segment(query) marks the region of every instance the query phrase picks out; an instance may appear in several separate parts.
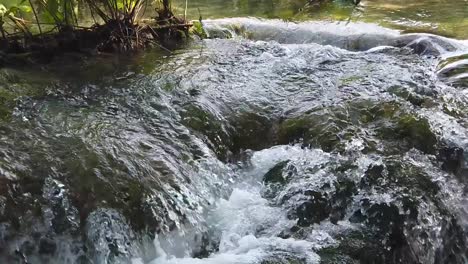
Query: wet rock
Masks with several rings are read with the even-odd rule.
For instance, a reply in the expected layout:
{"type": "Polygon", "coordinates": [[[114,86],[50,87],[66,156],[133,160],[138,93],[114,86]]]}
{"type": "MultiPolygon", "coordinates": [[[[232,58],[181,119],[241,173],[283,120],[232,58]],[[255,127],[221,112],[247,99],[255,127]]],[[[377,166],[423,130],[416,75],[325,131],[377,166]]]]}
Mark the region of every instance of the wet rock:
{"type": "Polygon", "coordinates": [[[280,144],[286,144],[298,142],[302,142],[304,146],[320,148],[326,152],[330,152],[336,149],[342,149],[342,140],[345,136],[345,128],[347,127],[342,124],[338,118],[332,119],[328,113],[320,113],[307,117],[302,117],[289,119],[280,123],[278,134],[278,140],[280,144]]]}
{"type": "Polygon", "coordinates": [[[412,42],[407,45],[409,48],[413,49],[415,53],[422,55],[429,56],[437,57],[441,55],[442,51],[434,42],[429,39],[424,38],[422,39],[418,39],[412,42]]]}
{"type": "Polygon", "coordinates": [[[233,153],[237,153],[241,150],[249,149],[254,150],[259,150],[270,147],[275,144],[276,140],[275,125],[276,122],[271,118],[266,115],[259,113],[245,112],[236,117],[231,123],[233,127],[232,138],[233,144],[231,149],[233,153]]]}
{"type": "Polygon", "coordinates": [[[423,118],[418,118],[410,114],[403,114],[397,118],[393,118],[392,123],[394,124],[387,125],[383,124],[383,126],[377,129],[378,136],[382,139],[389,141],[387,144],[388,150],[395,149],[391,152],[399,152],[403,150],[408,150],[412,148],[415,148],[429,154],[435,154],[436,146],[438,142],[436,136],[432,130],[427,120],[423,118]]]}
{"type": "Polygon", "coordinates": [[[296,169],[293,164],[289,164],[289,161],[284,161],[279,163],[269,170],[263,177],[263,181],[266,186],[262,194],[265,197],[270,199],[276,197],[279,191],[285,188],[286,184],[291,180],[291,178],[296,171],[296,169]]]}
{"type": "Polygon", "coordinates": [[[262,264],[306,264],[307,262],[306,260],[298,258],[295,258],[291,256],[287,257],[283,257],[277,256],[279,257],[270,257],[269,259],[263,260],[259,263],[262,264]]]}
{"type": "MultiPolygon", "coordinates": [[[[299,194],[299,202],[295,202],[293,207],[288,214],[288,218],[293,219],[297,219],[297,225],[301,227],[307,227],[329,218],[331,222],[335,224],[339,221],[344,219],[348,207],[352,201],[354,196],[357,192],[354,182],[347,180],[339,180],[334,183],[333,188],[324,186],[317,190],[306,190],[299,194]]],[[[288,198],[293,201],[297,198],[292,197],[288,198]]]]}
{"type": "Polygon", "coordinates": [[[284,252],[278,251],[280,252],[272,252],[270,253],[271,255],[265,258],[258,263],[261,264],[304,264],[309,263],[311,262],[306,259],[306,257],[298,256],[298,254],[295,254],[291,252],[284,252]]]}
{"type": "Polygon", "coordinates": [[[79,232],[79,228],[80,222],[78,210],[74,207],[69,199],[68,195],[68,191],[62,183],[56,180],[49,178],[45,181],[43,189],[43,197],[48,201],[48,205],[42,209],[44,213],[45,220],[50,222],[56,234],[62,234],[68,232],[76,234],[79,232]]]}
{"type": "Polygon", "coordinates": [[[405,137],[410,145],[416,148],[421,150],[426,153],[433,153],[437,141],[436,137],[432,131],[430,126],[427,120],[423,119],[417,119],[411,116],[404,116],[399,120],[396,131],[400,136],[405,137]]]}
{"type": "Polygon", "coordinates": [[[465,158],[464,149],[457,147],[444,147],[439,150],[439,154],[438,156],[439,158],[442,162],[442,169],[449,172],[456,174],[462,171],[465,165],[465,158]]]}
{"type": "Polygon", "coordinates": [[[50,255],[54,255],[57,249],[57,244],[52,239],[46,238],[41,238],[39,242],[39,254],[50,255]]]}
{"type": "MultiPolygon", "coordinates": [[[[372,229],[369,230],[375,230],[374,236],[382,242],[378,244],[382,253],[380,263],[420,263],[420,262],[411,247],[408,238],[405,233],[407,229],[413,225],[408,223],[408,221],[415,221],[415,219],[411,219],[404,215],[400,214],[400,210],[397,206],[392,204],[381,203],[379,204],[372,204],[366,209],[365,214],[358,217],[353,217],[353,220],[361,220],[365,219],[365,223],[372,229]]],[[[361,211],[354,214],[357,215],[361,215],[361,211]]],[[[372,263],[379,263],[377,262],[369,262],[372,263]]]]}
{"type": "Polygon", "coordinates": [[[388,173],[387,176],[387,182],[381,186],[387,188],[395,188],[395,190],[402,190],[406,191],[408,195],[412,195],[413,197],[422,196],[433,198],[440,192],[440,188],[436,182],[421,168],[413,164],[403,163],[400,161],[391,158],[387,160],[386,165],[388,173]]]}
{"type": "Polygon", "coordinates": [[[290,119],[282,121],[279,128],[279,142],[283,144],[287,144],[299,139],[304,138],[308,130],[309,124],[310,124],[308,120],[304,118],[298,118],[294,119],[290,119]]]}
{"type": "Polygon", "coordinates": [[[436,254],[435,263],[447,264],[456,263],[465,263],[468,258],[468,239],[465,232],[455,219],[451,219],[443,222],[441,234],[443,238],[442,246],[437,250],[436,254]]]}
{"type": "MultiPolygon", "coordinates": [[[[354,165],[345,161],[341,166],[326,163],[300,169],[300,165],[290,161],[284,161],[279,163],[267,172],[263,179],[265,186],[262,195],[267,198],[282,206],[288,211],[287,217],[292,220],[297,220],[295,230],[290,230],[293,234],[304,227],[308,227],[328,219],[335,224],[344,219],[349,206],[353,200],[358,191],[355,182],[347,178],[347,174],[358,168],[354,165]],[[302,181],[306,175],[309,177],[319,177],[307,184],[302,181]],[[331,168],[333,174],[325,172],[331,168]]],[[[284,232],[282,236],[287,237],[291,236],[291,232],[284,232]]]]}
{"type": "Polygon", "coordinates": [[[441,189],[435,181],[421,168],[411,163],[402,161],[395,157],[390,157],[384,160],[383,164],[371,164],[362,178],[359,185],[362,190],[377,190],[380,192],[386,192],[401,195],[402,192],[411,197],[423,196],[429,199],[434,199],[441,189]]]}
{"type": "Polygon", "coordinates": [[[360,230],[355,230],[343,234],[338,237],[339,245],[335,247],[330,247],[319,250],[318,254],[321,258],[321,264],[381,264],[385,263],[385,249],[383,246],[381,241],[370,233],[360,230]]]}
{"type": "Polygon", "coordinates": [[[379,179],[383,179],[384,175],[385,169],[384,165],[380,164],[379,165],[375,164],[369,166],[369,167],[366,171],[364,176],[361,180],[361,188],[365,188],[367,186],[375,186],[379,184],[379,179]]]}
{"type": "Polygon", "coordinates": [[[86,222],[86,237],[90,251],[89,254],[93,259],[95,263],[103,263],[107,262],[112,263],[130,263],[133,256],[138,256],[138,248],[135,244],[135,239],[136,237],[131,228],[121,214],[114,210],[110,209],[99,209],[90,214],[86,222]]]}
{"type": "Polygon", "coordinates": [[[335,192],[332,197],[332,203],[331,207],[330,220],[333,224],[337,224],[337,222],[345,218],[346,212],[349,206],[352,202],[355,196],[358,192],[356,185],[352,180],[346,179],[339,179],[335,184],[335,192]]]}
{"type": "Polygon", "coordinates": [[[281,162],[276,165],[271,169],[264,175],[263,180],[266,183],[278,183],[282,184],[286,183],[287,179],[283,176],[283,171],[288,164],[289,161],[284,161],[282,162],[281,162]]]}
{"type": "Polygon", "coordinates": [[[34,254],[37,246],[35,242],[29,240],[25,240],[21,245],[19,249],[20,253],[21,251],[25,256],[34,254]]]}
{"type": "Polygon", "coordinates": [[[182,109],[181,113],[182,123],[191,129],[197,132],[198,135],[203,139],[205,143],[209,145],[211,149],[215,152],[220,159],[225,160],[228,158],[229,151],[232,144],[230,137],[227,133],[222,124],[222,120],[221,120],[207,110],[203,109],[203,107],[198,105],[187,105],[182,109]]]}
{"type": "Polygon", "coordinates": [[[410,34],[406,35],[401,35],[399,38],[395,40],[395,45],[401,47],[405,46],[410,48],[414,50],[414,52],[420,55],[430,56],[437,57],[441,55],[441,53],[448,51],[453,51],[457,49],[453,44],[449,41],[445,39],[434,35],[420,34],[410,34]]]}
{"type": "Polygon", "coordinates": [[[324,220],[328,217],[331,211],[331,206],[327,197],[321,193],[311,191],[307,191],[304,195],[308,196],[308,200],[302,203],[297,207],[292,215],[288,215],[289,218],[298,218],[297,224],[302,227],[312,225],[310,224],[319,223],[324,220]]]}
{"type": "Polygon", "coordinates": [[[427,99],[423,96],[412,91],[410,91],[402,87],[395,87],[395,86],[388,89],[389,93],[394,94],[394,95],[406,100],[407,101],[416,106],[421,106],[425,103],[427,99]]]}
{"type": "Polygon", "coordinates": [[[213,39],[231,39],[233,36],[232,32],[227,29],[223,28],[210,28],[209,30],[205,31],[208,38],[213,39]]]}

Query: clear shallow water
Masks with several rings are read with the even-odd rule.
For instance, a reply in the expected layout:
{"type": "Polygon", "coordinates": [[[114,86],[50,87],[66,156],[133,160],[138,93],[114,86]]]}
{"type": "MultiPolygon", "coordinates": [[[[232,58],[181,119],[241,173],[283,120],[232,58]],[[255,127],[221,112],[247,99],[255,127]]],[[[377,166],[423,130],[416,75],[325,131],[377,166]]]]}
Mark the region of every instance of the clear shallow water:
{"type": "MultiPolygon", "coordinates": [[[[377,24],[409,32],[430,32],[468,40],[467,26],[468,28],[468,2],[464,0],[426,0],[409,2],[400,0],[363,0],[358,7],[343,1],[325,1],[321,4],[314,4],[319,1],[290,0],[286,1],[275,0],[261,1],[232,1],[210,0],[194,0],[188,2],[188,13],[191,18],[198,19],[200,14],[205,18],[217,18],[246,16],[281,19],[293,21],[318,20],[324,20],[347,23],[349,21],[362,21],[377,24]]],[[[183,14],[185,9],[185,1],[179,0],[173,4],[179,14],[183,14]]]]}
{"type": "Polygon", "coordinates": [[[1,181],[1,261],[9,263],[109,263],[365,263],[466,263],[467,225],[466,191],[468,131],[466,71],[465,64],[467,49],[465,42],[424,34],[401,35],[396,31],[364,23],[339,24],[324,22],[287,23],[279,20],[235,18],[204,21],[209,36],[217,38],[194,42],[171,54],[149,52],[133,58],[102,58],[65,68],[61,62],[20,78],[25,70],[2,69],[2,100],[12,104],[4,108],[0,129],[1,181]],[[11,103],[10,97],[24,95],[11,103]]]}

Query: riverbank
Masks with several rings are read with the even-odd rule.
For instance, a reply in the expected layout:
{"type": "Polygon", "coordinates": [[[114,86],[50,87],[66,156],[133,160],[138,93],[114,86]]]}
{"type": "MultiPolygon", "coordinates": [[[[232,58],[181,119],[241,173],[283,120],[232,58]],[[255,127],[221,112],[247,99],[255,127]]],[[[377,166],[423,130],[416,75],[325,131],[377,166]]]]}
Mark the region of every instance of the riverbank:
{"type": "MultiPolygon", "coordinates": [[[[37,27],[39,32],[33,34],[23,18],[16,17],[16,11],[9,11],[2,5],[4,9],[2,14],[0,28],[2,35],[0,42],[0,65],[12,65],[25,62],[48,63],[55,57],[67,52],[79,52],[86,56],[91,56],[101,53],[125,53],[141,51],[149,47],[160,47],[165,49],[187,38],[189,29],[193,25],[184,19],[174,16],[170,8],[169,1],[163,1],[162,7],[156,10],[154,17],[144,21],[140,19],[144,14],[143,9],[149,4],[145,1],[123,2],[123,7],[106,7],[106,0],[96,3],[92,1],[85,1],[91,13],[97,13],[102,22],[95,22],[93,26],[85,27],[79,25],[78,19],[72,21],[55,17],[55,28],[45,33],[41,28],[45,25],[39,20],[34,6],[31,2],[31,9],[34,13],[37,22],[33,25],[37,27]],[[7,18],[14,22],[13,29],[16,33],[9,33],[3,26],[7,18]]],[[[76,10],[69,10],[65,9],[64,14],[54,14],[46,8],[45,14],[54,15],[76,16],[76,10]]],[[[9,10],[20,10],[12,6],[9,10]]]]}

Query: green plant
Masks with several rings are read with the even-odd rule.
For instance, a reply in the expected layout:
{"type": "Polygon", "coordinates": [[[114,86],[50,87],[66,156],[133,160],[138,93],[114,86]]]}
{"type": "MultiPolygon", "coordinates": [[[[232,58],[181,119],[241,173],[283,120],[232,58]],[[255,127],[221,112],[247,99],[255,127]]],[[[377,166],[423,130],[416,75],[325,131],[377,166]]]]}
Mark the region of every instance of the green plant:
{"type": "Polygon", "coordinates": [[[6,39],[8,34],[4,26],[7,22],[7,20],[13,23],[14,27],[15,27],[23,32],[28,35],[31,35],[28,29],[24,20],[20,17],[18,15],[20,12],[27,13],[31,12],[32,10],[30,6],[23,4],[27,1],[23,0],[16,4],[4,5],[6,4],[0,4],[0,30],[3,39],[6,39]]]}
{"type": "Polygon", "coordinates": [[[98,1],[90,0],[84,0],[89,7],[91,11],[99,16],[105,23],[109,23],[111,21],[117,21],[124,20],[131,24],[135,23],[138,18],[144,11],[149,4],[149,0],[96,0],[98,1]]]}
{"type": "Polygon", "coordinates": [[[77,13],[78,11],[76,7],[77,5],[77,0],[36,0],[44,12],[41,12],[41,18],[48,23],[54,23],[58,28],[60,30],[67,28],[72,28],[78,24],[77,13]]]}

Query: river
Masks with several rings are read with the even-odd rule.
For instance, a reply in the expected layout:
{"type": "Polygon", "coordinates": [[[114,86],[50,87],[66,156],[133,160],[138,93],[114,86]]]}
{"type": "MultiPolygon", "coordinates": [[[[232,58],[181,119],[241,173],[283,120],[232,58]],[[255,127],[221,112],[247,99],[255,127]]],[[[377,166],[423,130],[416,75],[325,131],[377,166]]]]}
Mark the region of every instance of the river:
{"type": "Polygon", "coordinates": [[[189,13],[196,18],[199,6],[208,40],[195,39],[173,51],[152,50],[132,56],[103,56],[87,60],[73,53],[42,67],[11,67],[0,70],[0,263],[159,264],[236,264],[441,263],[468,263],[468,48],[466,24],[468,3],[464,1],[421,1],[409,5],[401,1],[363,1],[358,7],[337,3],[318,7],[299,1],[212,1],[189,1],[189,13]]]}

